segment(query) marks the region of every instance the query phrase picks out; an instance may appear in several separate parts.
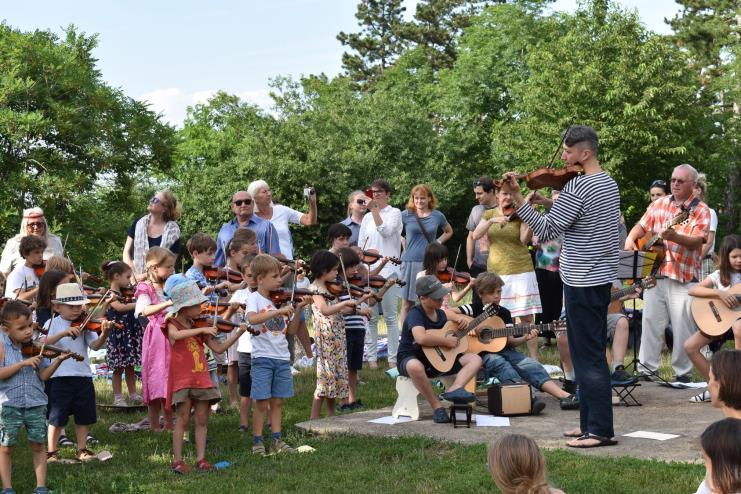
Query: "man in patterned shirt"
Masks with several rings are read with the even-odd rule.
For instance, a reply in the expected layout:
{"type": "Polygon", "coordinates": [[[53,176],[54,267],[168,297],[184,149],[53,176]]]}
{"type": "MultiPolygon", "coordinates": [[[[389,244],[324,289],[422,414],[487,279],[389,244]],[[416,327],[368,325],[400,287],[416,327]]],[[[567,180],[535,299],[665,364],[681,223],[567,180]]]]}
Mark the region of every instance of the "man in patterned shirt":
{"type": "Polygon", "coordinates": [[[657,372],[662,345],[662,336],[667,323],[671,323],[673,334],[672,364],[677,382],[690,382],[692,364],[683,348],[684,343],[694,331],[690,309],[691,298],[688,294],[689,287],[698,281],[700,275],[701,249],[708,236],[710,217],[709,208],[692,192],[698,177],[698,170],[687,164],[681,164],[673,170],[671,181],[671,195],[660,198],[650,204],[640,221],[633,227],[625,243],[625,250],[638,250],[636,242],[648,232],[660,235],[664,248],[664,258],[660,266],[656,288],[644,291],[643,327],[639,357],[643,368],[653,372],[657,372]],[[688,219],[674,226],[668,226],[673,219],[686,208],[690,210],[688,219]]]}

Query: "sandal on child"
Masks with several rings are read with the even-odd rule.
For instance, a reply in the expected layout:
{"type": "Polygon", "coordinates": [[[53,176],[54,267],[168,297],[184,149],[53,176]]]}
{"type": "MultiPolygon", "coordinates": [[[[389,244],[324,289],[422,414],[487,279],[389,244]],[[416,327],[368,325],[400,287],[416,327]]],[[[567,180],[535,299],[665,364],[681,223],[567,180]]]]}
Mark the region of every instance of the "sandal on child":
{"type": "Polygon", "coordinates": [[[92,460],[96,458],[96,454],[90,450],[86,448],[85,448],[77,450],[76,459],[83,462],[92,460]]]}
{"type": "Polygon", "coordinates": [[[708,390],[706,390],[701,393],[690,398],[688,402],[695,403],[703,403],[710,402],[711,398],[710,394],[708,390]]]}
{"type": "Polygon", "coordinates": [[[47,463],[55,463],[59,461],[61,459],[59,454],[57,450],[53,451],[50,451],[46,453],[47,461],[47,463]]]}
{"type": "Polygon", "coordinates": [[[58,442],[58,446],[63,447],[69,447],[76,446],[76,444],[67,437],[66,434],[62,433],[59,438],[58,442]]]}
{"type": "Polygon", "coordinates": [[[176,460],[178,461],[173,461],[171,465],[171,469],[174,473],[179,474],[186,474],[190,472],[191,470],[189,466],[183,461],[181,460],[176,460]]]}
{"type": "Polygon", "coordinates": [[[204,458],[199,460],[198,460],[195,465],[196,470],[203,472],[209,472],[214,471],[214,467],[204,458]]]}
{"type": "Polygon", "coordinates": [[[259,443],[252,446],[252,454],[255,455],[263,456],[263,457],[267,455],[265,447],[263,443],[259,443]]]}

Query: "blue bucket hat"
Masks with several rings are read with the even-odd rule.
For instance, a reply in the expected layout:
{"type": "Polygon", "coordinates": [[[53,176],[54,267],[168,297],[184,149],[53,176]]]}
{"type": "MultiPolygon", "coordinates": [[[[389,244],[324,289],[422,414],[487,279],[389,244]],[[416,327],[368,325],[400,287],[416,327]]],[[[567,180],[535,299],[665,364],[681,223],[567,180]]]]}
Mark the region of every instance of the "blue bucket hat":
{"type": "Polygon", "coordinates": [[[170,289],[170,300],[174,303],[168,310],[168,316],[174,316],[181,308],[200,305],[209,300],[201,291],[195,281],[186,279],[185,281],[178,283],[170,289]]]}

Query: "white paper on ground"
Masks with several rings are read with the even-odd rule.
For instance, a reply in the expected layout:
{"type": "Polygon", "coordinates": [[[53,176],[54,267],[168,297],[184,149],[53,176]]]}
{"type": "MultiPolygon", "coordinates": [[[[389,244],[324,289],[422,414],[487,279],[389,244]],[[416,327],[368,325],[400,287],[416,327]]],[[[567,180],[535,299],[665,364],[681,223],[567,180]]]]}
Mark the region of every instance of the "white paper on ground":
{"type": "Polygon", "coordinates": [[[489,415],[475,415],[474,418],[477,426],[488,427],[503,427],[510,426],[510,421],[509,417],[500,417],[489,415]]]}
{"type": "Polygon", "coordinates": [[[375,419],[367,421],[372,423],[388,425],[392,425],[394,424],[408,422],[412,421],[411,417],[402,416],[395,418],[392,416],[386,416],[375,419]]]}
{"type": "Polygon", "coordinates": [[[659,382],[660,385],[666,386],[677,389],[700,389],[708,387],[706,382],[696,382],[688,383],[674,382],[670,382],[666,384],[659,382]]]}
{"type": "Polygon", "coordinates": [[[652,439],[662,441],[675,438],[680,437],[679,435],[675,434],[669,434],[656,432],[644,431],[636,431],[634,432],[623,435],[626,437],[641,438],[652,439]]]}

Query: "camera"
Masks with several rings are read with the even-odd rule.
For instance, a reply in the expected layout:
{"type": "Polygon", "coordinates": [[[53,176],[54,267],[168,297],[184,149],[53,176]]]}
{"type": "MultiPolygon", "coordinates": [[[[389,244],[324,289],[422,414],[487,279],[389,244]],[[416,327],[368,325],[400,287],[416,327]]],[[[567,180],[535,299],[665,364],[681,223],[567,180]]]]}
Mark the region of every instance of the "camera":
{"type": "Polygon", "coordinates": [[[308,200],[310,197],[311,196],[315,194],[315,190],[313,187],[305,186],[305,188],[303,190],[303,195],[306,200],[308,200]]]}

